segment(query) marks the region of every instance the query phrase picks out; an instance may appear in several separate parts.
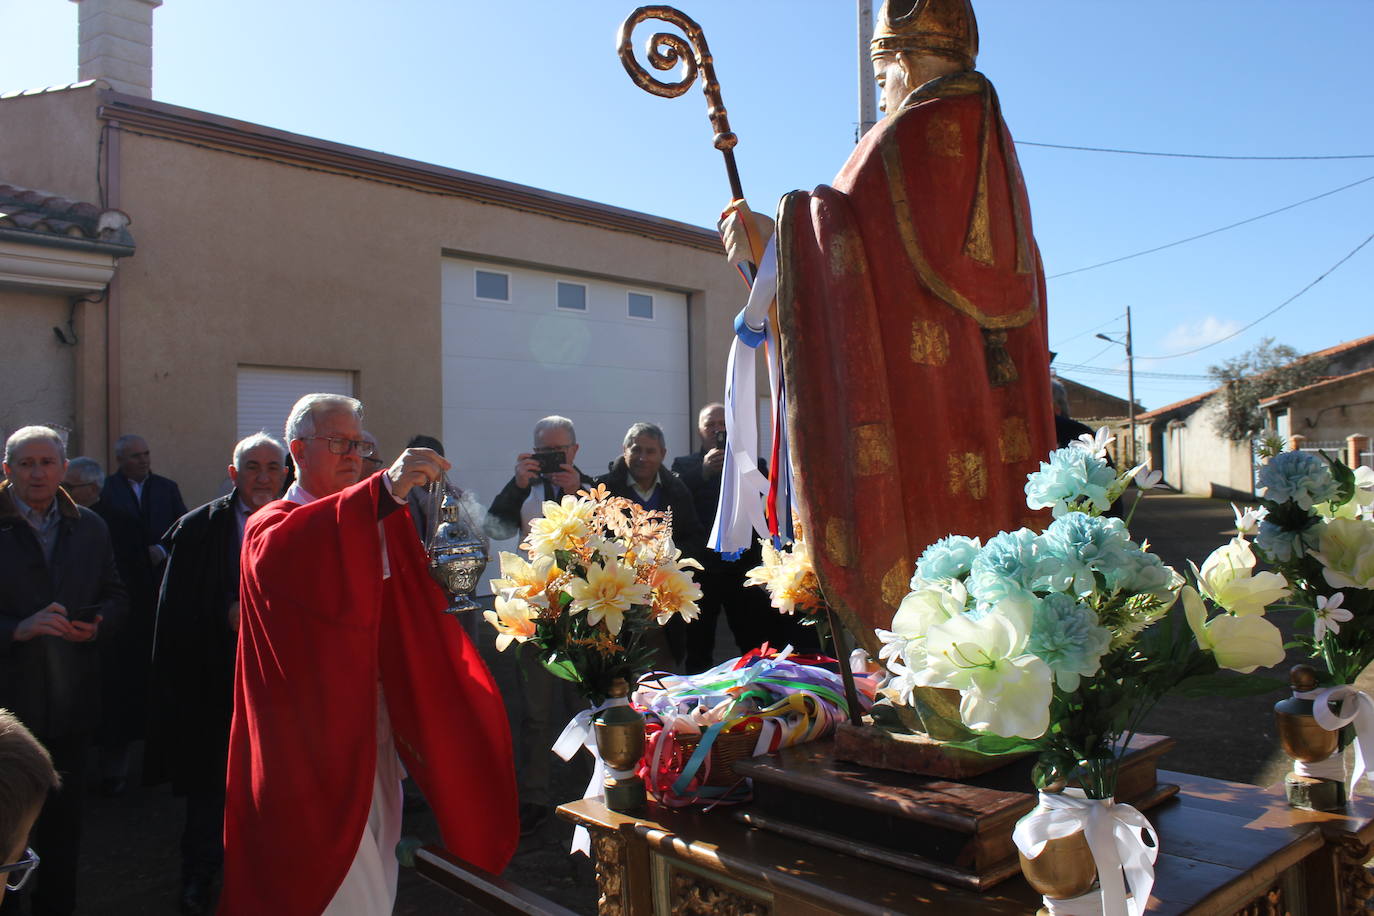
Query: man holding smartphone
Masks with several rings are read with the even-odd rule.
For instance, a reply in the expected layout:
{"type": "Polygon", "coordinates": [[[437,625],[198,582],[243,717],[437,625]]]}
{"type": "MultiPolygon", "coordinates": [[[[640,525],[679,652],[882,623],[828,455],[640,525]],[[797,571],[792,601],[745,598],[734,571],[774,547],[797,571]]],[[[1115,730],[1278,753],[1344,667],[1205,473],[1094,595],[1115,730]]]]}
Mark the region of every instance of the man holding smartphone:
{"type": "MultiPolygon", "coordinates": [[[[542,514],[542,503],[595,486],[593,480],[574,465],[578,449],[574,425],[568,418],[552,414],[538,421],[534,427],[532,451],[519,453],[512,478],[490,504],[484,527],[490,537],[499,540],[528,534],[530,520],[542,514]]],[[[577,698],[568,685],[549,674],[530,651],[516,654],[522,673],[520,684],[523,698],[519,740],[519,763],[517,770],[522,835],[532,834],[547,821],[552,807],[549,792],[555,722],[565,721],[576,710],[577,698]]]]}
{"type": "Polygon", "coordinates": [[[31,891],[33,912],[68,914],[74,912],[85,761],[101,714],[98,642],[121,623],[127,611],[127,595],[118,575],[106,525],[95,513],[76,504],[60,486],[67,468],[65,445],[59,432],[41,425],[19,428],[5,443],[3,471],[6,479],[0,486],[0,705],[18,716],[50,753],[64,786],[50,792],[37,821],[34,843],[44,862],[31,891]]]}

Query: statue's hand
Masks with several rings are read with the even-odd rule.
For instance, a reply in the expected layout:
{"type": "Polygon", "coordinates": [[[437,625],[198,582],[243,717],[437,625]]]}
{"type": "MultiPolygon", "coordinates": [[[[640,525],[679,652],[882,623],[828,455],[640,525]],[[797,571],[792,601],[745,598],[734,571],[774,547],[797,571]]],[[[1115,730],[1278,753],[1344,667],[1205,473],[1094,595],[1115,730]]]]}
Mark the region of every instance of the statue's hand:
{"type": "Polygon", "coordinates": [[[718,226],[730,263],[746,262],[757,265],[769,238],[773,235],[775,225],[772,219],[751,210],[744,200],[735,200],[730,203],[722,214],[718,226]]]}

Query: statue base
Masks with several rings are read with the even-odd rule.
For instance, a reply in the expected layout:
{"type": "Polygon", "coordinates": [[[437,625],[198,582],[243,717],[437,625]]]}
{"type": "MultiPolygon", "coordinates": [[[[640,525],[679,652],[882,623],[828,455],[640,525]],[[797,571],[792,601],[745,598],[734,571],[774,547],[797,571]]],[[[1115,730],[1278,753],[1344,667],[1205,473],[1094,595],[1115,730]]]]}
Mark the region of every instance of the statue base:
{"type": "MultiPolygon", "coordinates": [[[[832,741],[806,744],[735,763],[736,773],[753,779],[754,803],[734,815],[744,823],[846,854],[921,874],[954,885],[983,891],[1021,872],[1012,833],[1017,820],[1034,808],[1037,798],[1030,775],[1034,759],[1027,757],[963,781],[875,769],[837,759],[832,741]]],[[[1176,742],[1163,736],[1136,736],[1122,761],[1115,797],[1144,811],[1177,794],[1178,786],[1157,783],[1158,760],[1176,742]]]]}
{"type": "Polygon", "coordinates": [[[1285,778],[1285,791],[1289,804],[1294,807],[1319,811],[1334,811],[1344,809],[1348,801],[1345,782],[1305,776],[1290,772],[1285,778]]]}
{"type": "Polygon", "coordinates": [[[836,760],[873,768],[957,780],[966,780],[1012,764],[1028,755],[990,756],[968,750],[951,747],[924,734],[896,732],[883,727],[870,725],[858,726],[843,721],[837,726],[833,755],[836,760]]]}

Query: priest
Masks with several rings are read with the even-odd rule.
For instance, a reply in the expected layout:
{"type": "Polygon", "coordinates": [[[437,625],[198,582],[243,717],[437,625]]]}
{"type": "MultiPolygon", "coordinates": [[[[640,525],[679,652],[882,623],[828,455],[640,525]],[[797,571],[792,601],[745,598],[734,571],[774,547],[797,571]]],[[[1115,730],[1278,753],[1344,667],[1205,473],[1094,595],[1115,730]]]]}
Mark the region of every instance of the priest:
{"type": "Polygon", "coordinates": [[[495,682],[460,626],[443,613],[447,600],[427,574],[425,557],[405,507],[406,494],[439,478],[450,463],[429,449],[407,449],[390,467],[359,482],[363,459],[371,451],[361,434],[362,405],[352,398],[315,393],[296,402],[286,423],[286,438],[299,475],[284,497],[253,514],[244,531],[240,631],[226,793],[224,914],[390,914],[395,901],[403,774],[414,777],[434,811],[445,845],[458,856],[490,872],[501,872],[515,849],[519,831],[510,738],[505,712],[495,682]]]}

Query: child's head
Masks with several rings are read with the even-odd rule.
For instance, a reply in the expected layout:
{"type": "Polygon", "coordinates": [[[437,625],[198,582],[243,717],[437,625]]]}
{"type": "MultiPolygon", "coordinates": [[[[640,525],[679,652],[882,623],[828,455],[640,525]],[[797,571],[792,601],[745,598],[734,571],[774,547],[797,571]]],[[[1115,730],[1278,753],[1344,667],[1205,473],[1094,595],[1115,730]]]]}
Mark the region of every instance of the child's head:
{"type": "MultiPolygon", "coordinates": [[[[0,709],[0,857],[0,864],[9,864],[18,861],[24,853],[29,833],[49,791],[60,784],[60,779],[52,764],[50,755],[17,718],[7,710],[0,709]]],[[[6,882],[0,879],[0,898],[4,895],[6,882]]]]}

